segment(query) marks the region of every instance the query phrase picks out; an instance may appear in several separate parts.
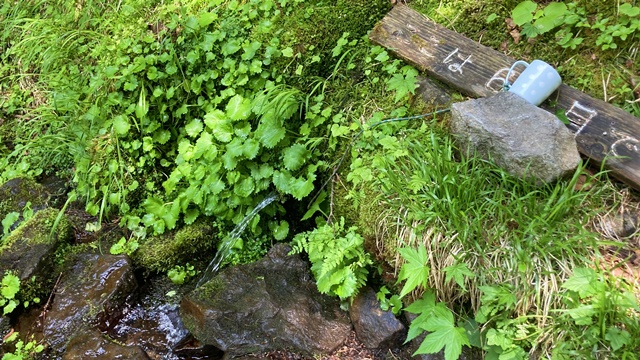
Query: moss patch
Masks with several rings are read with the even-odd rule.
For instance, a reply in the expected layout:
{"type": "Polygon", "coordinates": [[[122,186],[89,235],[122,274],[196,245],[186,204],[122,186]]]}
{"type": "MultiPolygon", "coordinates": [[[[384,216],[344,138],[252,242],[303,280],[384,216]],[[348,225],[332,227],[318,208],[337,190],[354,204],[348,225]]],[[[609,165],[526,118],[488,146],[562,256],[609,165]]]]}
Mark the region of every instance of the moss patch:
{"type": "MultiPolygon", "coordinates": [[[[39,210],[45,207],[49,196],[44,187],[31,178],[17,178],[8,181],[0,187],[0,220],[4,219],[6,215],[12,212],[17,212],[22,213],[27,203],[31,203],[30,208],[34,210],[39,210]]],[[[2,225],[0,225],[0,235],[3,230],[2,225]]]]}
{"type": "Polygon", "coordinates": [[[208,222],[200,221],[184,227],[178,231],[148,238],[140,241],[140,247],[132,256],[135,266],[143,269],[148,272],[165,272],[177,265],[183,265],[187,262],[193,263],[195,259],[205,256],[209,259],[213,257],[218,238],[216,234],[216,229],[208,222]]]}

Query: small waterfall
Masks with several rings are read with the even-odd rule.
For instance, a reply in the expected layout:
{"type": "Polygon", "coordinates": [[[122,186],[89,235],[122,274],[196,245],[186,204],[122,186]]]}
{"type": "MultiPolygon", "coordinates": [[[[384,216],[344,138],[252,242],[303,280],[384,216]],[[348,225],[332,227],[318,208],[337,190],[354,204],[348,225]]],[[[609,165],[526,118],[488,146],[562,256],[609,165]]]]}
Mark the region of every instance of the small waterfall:
{"type": "Polygon", "coordinates": [[[237,224],[235,228],[221,241],[219,248],[215,256],[209,264],[196,286],[199,287],[211,279],[219,269],[224,259],[226,259],[230,254],[231,249],[233,245],[243,232],[249,223],[255,216],[260,211],[278,198],[278,193],[273,192],[260,202],[250,213],[245,216],[241,222],[237,224]]]}

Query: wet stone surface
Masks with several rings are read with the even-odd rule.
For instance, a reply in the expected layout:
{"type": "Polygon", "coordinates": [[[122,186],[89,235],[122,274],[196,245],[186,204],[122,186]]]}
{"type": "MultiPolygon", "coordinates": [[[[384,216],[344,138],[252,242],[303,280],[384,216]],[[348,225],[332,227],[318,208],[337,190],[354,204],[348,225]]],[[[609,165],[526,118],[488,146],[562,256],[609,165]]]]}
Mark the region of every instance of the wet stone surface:
{"type": "Polygon", "coordinates": [[[185,324],[195,337],[206,344],[213,345],[225,351],[228,356],[238,356],[281,349],[288,349],[307,356],[330,353],[343,344],[351,331],[351,324],[345,313],[340,309],[338,300],[322,295],[318,292],[308,265],[297,256],[288,256],[289,246],[275,245],[266,257],[255,263],[224,269],[209,281],[183,298],[180,313],[185,324]]]}
{"type": "Polygon", "coordinates": [[[66,344],[73,335],[85,332],[99,324],[107,328],[114,325],[121,314],[122,307],[128,297],[135,289],[137,285],[129,259],[125,256],[82,254],[77,257],[73,267],[63,275],[59,285],[56,289],[51,308],[48,312],[44,325],[44,336],[53,354],[62,354],[66,348],[66,344]]]}

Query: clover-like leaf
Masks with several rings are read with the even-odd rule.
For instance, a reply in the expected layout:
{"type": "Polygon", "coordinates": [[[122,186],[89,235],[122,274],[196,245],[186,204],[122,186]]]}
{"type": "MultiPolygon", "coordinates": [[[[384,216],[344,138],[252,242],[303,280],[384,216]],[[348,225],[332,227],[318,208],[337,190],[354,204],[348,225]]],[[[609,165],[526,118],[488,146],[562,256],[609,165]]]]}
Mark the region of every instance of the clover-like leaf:
{"type": "Polygon", "coordinates": [[[251,101],[242,97],[242,96],[237,94],[231,98],[227,104],[226,109],[226,113],[229,119],[234,120],[234,121],[247,119],[251,114],[251,107],[252,109],[251,101]]]}
{"type": "Polygon", "coordinates": [[[302,144],[297,143],[289,147],[284,150],[284,164],[285,168],[291,171],[298,170],[304,163],[309,156],[309,152],[307,148],[302,144]]]}

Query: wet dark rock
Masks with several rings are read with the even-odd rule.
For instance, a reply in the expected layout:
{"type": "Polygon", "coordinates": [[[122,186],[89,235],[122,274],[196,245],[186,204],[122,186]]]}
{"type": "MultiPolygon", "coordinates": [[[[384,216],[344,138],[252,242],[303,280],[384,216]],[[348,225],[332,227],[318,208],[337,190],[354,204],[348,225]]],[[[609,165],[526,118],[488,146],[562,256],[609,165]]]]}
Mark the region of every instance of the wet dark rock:
{"type": "Polygon", "coordinates": [[[319,294],[307,263],[301,260],[299,256],[288,256],[289,246],[275,245],[266,257],[258,262],[224,269],[212,279],[183,298],[180,313],[185,324],[192,334],[203,343],[218,347],[231,357],[280,349],[286,349],[309,356],[328,353],[340,346],[350,334],[351,325],[345,313],[340,309],[338,300],[319,294]]]}
{"type": "Polygon", "coordinates": [[[451,131],[460,149],[490,160],[516,177],[535,179],[538,184],[549,183],[573,173],[581,160],[574,136],[555,115],[529,103],[518,95],[508,92],[501,92],[493,96],[453,104],[451,110],[452,116],[450,125],[451,131]]]}
{"type": "MultiPolygon", "coordinates": [[[[15,178],[4,183],[0,188],[0,220],[4,219],[7,214],[14,212],[22,213],[28,203],[30,203],[30,208],[35,212],[43,209],[48,206],[49,194],[43,186],[39,184],[34,180],[29,178],[15,178]]],[[[0,223],[0,234],[3,234],[4,229],[0,223]]],[[[20,220],[23,219],[21,214],[20,220]]]]}
{"type": "Polygon", "coordinates": [[[383,311],[381,308],[375,292],[372,288],[367,287],[355,298],[349,310],[350,317],[358,338],[366,347],[372,349],[393,348],[400,347],[406,338],[406,328],[402,322],[390,311],[383,311]]]}
{"type": "Polygon", "coordinates": [[[57,225],[54,236],[50,236],[51,230],[58,215],[58,210],[50,208],[39,212],[20,226],[5,238],[0,248],[0,275],[9,270],[14,271],[22,281],[29,279],[34,276],[45,282],[50,281],[57,275],[52,271],[55,251],[61,243],[69,241],[72,237],[72,229],[64,214],[57,225]]]}
{"type": "Polygon", "coordinates": [[[71,336],[85,331],[99,325],[104,331],[115,325],[117,320],[121,315],[122,305],[137,285],[129,259],[124,255],[113,256],[109,255],[79,254],[72,268],[63,275],[59,284],[56,289],[51,308],[47,313],[44,325],[44,333],[45,339],[54,353],[58,354],[63,352],[71,336]]]}
{"type": "Polygon", "coordinates": [[[91,359],[114,360],[148,360],[150,359],[143,349],[138,346],[124,346],[116,343],[106,337],[97,330],[91,330],[76,335],[72,337],[67,346],[67,349],[61,360],[80,360],[91,359]]]}
{"type": "Polygon", "coordinates": [[[174,346],[173,351],[174,354],[181,359],[198,359],[207,360],[222,359],[224,356],[224,352],[216,347],[211,345],[204,344],[195,338],[190,334],[188,334],[174,346]]]}
{"type": "Polygon", "coordinates": [[[448,106],[451,102],[451,89],[444,84],[428,77],[418,77],[418,87],[416,90],[416,94],[420,96],[425,103],[436,106],[448,106]]]}

